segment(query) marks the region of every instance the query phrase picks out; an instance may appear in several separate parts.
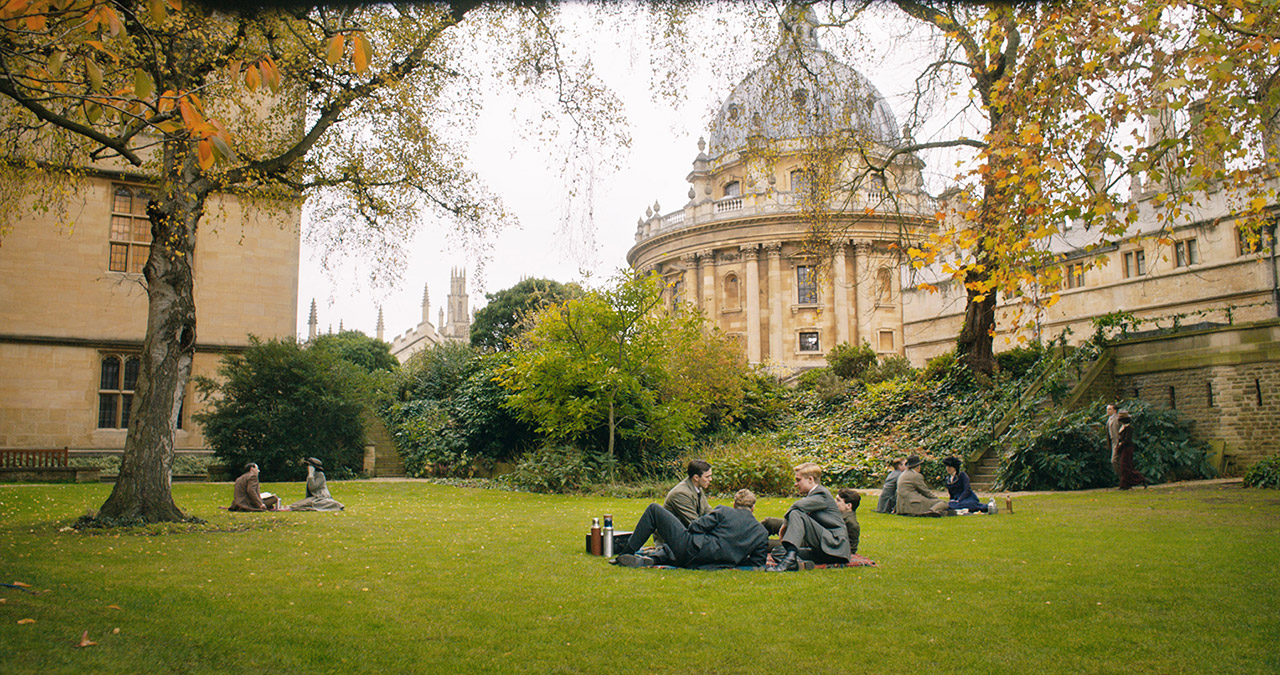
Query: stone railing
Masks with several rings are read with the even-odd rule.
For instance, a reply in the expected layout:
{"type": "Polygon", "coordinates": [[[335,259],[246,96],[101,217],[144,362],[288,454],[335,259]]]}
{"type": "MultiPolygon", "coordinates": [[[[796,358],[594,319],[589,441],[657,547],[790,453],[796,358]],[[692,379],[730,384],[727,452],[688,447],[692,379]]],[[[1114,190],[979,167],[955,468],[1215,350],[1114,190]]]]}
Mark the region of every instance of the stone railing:
{"type": "Polygon", "coordinates": [[[739,210],[743,207],[743,201],[741,197],[734,197],[732,198],[724,199],[715,203],[715,213],[721,213],[739,210]]]}

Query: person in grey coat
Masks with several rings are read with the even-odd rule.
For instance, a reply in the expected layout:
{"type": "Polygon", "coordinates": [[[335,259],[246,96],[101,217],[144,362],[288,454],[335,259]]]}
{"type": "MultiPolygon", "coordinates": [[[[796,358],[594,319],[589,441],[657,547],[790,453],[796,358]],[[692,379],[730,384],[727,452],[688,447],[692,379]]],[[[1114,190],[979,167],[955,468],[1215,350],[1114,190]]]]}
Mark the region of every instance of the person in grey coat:
{"type": "Polygon", "coordinates": [[[795,467],[795,486],[798,493],[805,496],[794,503],[786,513],[780,537],[785,553],[777,564],[769,567],[768,571],[792,571],[800,569],[799,551],[802,547],[811,549],[814,563],[847,563],[850,559],[850,544],[844,518],[829,490],[820,484],[822,469],[816,464],[808,462],[795,467]]]}
{"type": "Polygon", "coordinates": [[[875,511],[881,513],[894,513],[896,508],[896,494],[898,477],[902,474],[905,468],[905,458],[897,457],[890,464],[891,469],[884,482],[882,489],[875,511]]]}
{"type": "Polygon", "coordinates": [[[768,534],[763,525],[756,521],[752,511],[755,495],[744,489],[734,501],[745,505],[732,507],[720,506],[691,522],[686,529],[669,510],[652,502],[646,509],[616,560],[617,564],[628,567],[653,566],[657,561],[653,558],[637,554],[651,534],[660,533],[665,541],[665,546],[675,566],[696,569],[716,569],[741,566],[760,567],[765,564],[768,548],[768,534]]]}
{"type": "Polygon", "coordinates": [[[304,461],[308,468],[308,477],[306,481],[306,498],[290,505],[288,510],[295,511],[342,511],[345,505],[333,499],[328,490],[321,459],[310,457],[304,461]]]}

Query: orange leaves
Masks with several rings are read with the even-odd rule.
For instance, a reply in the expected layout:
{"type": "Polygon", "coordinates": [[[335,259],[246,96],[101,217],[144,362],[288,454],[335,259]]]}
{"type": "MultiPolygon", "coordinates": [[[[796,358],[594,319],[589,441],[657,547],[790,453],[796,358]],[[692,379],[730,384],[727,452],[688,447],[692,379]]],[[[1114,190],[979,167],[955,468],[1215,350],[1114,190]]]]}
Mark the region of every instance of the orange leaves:
{"type": "Polygon", "coordinates": [[[99,643],[89,640],[88,635],[88,630],[84,630],[82,634],[80,641],[74,646],[80,648],[97,645],[99,643]]]}
{"type": "Polygon", "coordinates": [[[25,618],[17,621],[17,625],[23,625],[32,624],[36,623],[36,620],[31,618],[25,618]]]}
{"type": "Polygon", "coordinates": [[[329,39],[326,50],[326,59],[329,64],[338,64],[344,56],[348,39],[352,46],[352,59],[357,73],[364,73],[369,67],[372,57],[372,46],[363,31],[349,31],[345,33],[338,33],[329,39]]]}
{"type": "Polygon", "coordinates": [[[341,32],[332,37],[329,41],[327,49],[326,60],[331,64],[336,64],[341,60],[344,52],[345,44],[345,36],[341,32]]]}

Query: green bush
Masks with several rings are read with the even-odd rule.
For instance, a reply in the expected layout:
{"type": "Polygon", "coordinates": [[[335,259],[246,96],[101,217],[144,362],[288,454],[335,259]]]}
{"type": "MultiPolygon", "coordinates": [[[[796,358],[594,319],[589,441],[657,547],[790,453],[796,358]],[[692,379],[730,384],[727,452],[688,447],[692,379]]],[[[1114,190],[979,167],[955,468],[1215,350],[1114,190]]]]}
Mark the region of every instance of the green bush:
{"type": "Polygon", "coordinates": [[[860,378],[867,369],[877,362],[877,354],[867,342],[863,341],[859,346],[855,347],[846,341],[834,346],[826,356],[831,372],[840,378],[848,380],[860,378]]]}
{"type": "Polygon", "coordinates": [[[931,382],[941,380],[947,377],[957,362],[956,355],[954,350],[939,355],[927,361],[925,367],[918,372],[917,379],[922,382],[931,382]]]}
{"type": "Polygon", "coordinates": [[[332,478],[362,469],[364,438],[363,415],[369,395],[371,376],[331,351],[304,349],[291,339],[263,342],[251,336],[251,346],[242,353],[224,356],[216,378],[196,377],[196,386],[208,406],[204,412],[195,416],[219,461],[230,466],[236,476],[247,462],[257,462],[264,481],[302,480],[307,473],[299,462],[310,455],[322,460],[332,478]]]}
{"type": "Polygon", "coordinates": [[[579,449],[569,445],[545,444],[525,454],[517,464],[515,470],[499,479],[517,489],[542,493],[563,493],[576,492],[599,480],[604,475],[597,469],[601,463],[579,449]]]}
{"type": "Polygon", "coordinates": [[[1274,489],[1280,489],[1280,456],[1271,456],[1262,460],[1248,469],[1245,474],[1243,482],[1246,487],[1274,489]]]}
{"type": "Polygon", "coordinates": [[[1033,370],[1045,352],[1044,346],[1038,342],[1033,342],[1025,347],[1017,347],[995,354],[996,363],[1003,378],[1008,379],[1015,379],[1020,378],[1033,370]]]}
{"type": "MultiPolygon", "coordinates": [[[[713,470],[713,489],[720,492],[733,493],[740,489],[747,488],[759,495],[776,495],[789,494],[792,490],[794,479],[793,468],[798,462],[792,454],[770,439],[757,437],[740,437],[707,449],[700,457],[711,463],[713,470]]],[[[680,463],[686,465],[690,458],[684,458],[680,463]]]]}
{"type": "Polygon", "coordinates": [[[913,378],[916,374],[916,370],[912,368],[909,361],[905,356],[897,355],[887,355],[865,370],[862,377],[863,381],[870,384],[901,378],[913,378]]]}
{"type": "MultiPolygon", "coordinates": [[[[1013,426],[1004,438],[1009,440],[1009,449],[998,471],[997,487],[1010,490],[1073,490],[1114,486],[1116,478],[1110,463],[1110,452],[1105,425],[1105,404],[1099,403],[1089,408],[1056,415],[1046,420],[1013,426]]],[[[1120,402],[1120,407],[1128,410],[1133,420],[1136,468],[1151,483],[1212,477],[1215,473],[1207,460],[1207,444],[1191,436],[1191,422],[1175,411],[1160,409],[1138,400],[1120,402]]]]}

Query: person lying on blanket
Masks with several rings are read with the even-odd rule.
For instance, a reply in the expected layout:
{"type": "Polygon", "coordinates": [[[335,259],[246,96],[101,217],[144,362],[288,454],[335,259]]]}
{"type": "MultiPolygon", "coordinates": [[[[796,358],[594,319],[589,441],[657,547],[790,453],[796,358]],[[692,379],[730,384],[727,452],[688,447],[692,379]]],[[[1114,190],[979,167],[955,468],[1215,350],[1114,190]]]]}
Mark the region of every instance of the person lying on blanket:
{"type": "Polygon", "coordinates": [[[735,498],[735,508],[720,506],[690,522],[687,528],[669,510],[656,503],[649,504],[620,553],[615,560],[617,564],[629,567],[651,566],[659,562],[692,569],[716,569],[745,566],[760,567],[765,565],[768,548],[768,532],[753,516],[755,497],[750,491],[740,491],[735,498]],[[638,551],[654,533],[660,534],[666,544],[662,550],[670,555],[659,558],[638,555],[638,551]]]}

